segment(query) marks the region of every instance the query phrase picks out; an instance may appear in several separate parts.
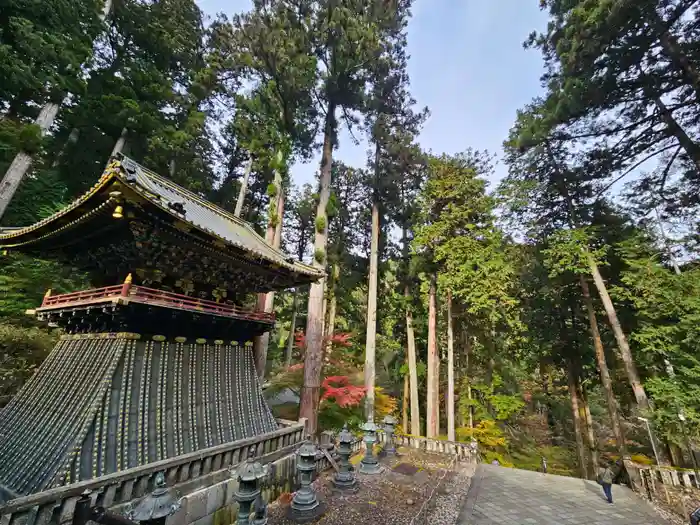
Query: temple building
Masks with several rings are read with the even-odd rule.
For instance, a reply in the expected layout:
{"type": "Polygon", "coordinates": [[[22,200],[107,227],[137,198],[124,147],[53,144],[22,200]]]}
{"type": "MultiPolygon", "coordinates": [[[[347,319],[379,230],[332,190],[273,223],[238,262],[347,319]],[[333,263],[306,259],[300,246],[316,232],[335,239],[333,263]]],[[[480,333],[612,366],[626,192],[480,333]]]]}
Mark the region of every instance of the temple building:
{"type": "Polygon", "coordinates": [[[0,249],[56,259],[90,275],[95,288],[57,296],[48,291],[41,305],[30,313],[51,326],[60,327],[64,334],[41,368],[0,413],[0,502],[273,431],[278,426],[262,394],[254,365],[251,339],[271,329],[275,317],[240,306],[250,294],[308,284],[323,276],[317,268],[297,262],[267,244],[249,224],[121,155],[110,163],[99,181],[83,196],[50,217],[25,228],[4,228],[0,234],[0,249]]]}

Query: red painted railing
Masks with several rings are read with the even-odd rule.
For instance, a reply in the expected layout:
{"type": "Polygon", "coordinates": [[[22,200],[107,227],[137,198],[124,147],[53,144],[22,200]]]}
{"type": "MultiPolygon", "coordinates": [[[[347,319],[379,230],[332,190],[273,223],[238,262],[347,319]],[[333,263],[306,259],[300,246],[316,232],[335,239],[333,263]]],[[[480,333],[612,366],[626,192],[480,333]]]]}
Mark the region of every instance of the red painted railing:
{"type": "Polygon", "coordinates": [[[95,303],[108,302],[121,297],[125,298],[132,302],[176,308],[256,321],[272,323],[275,319],[274,314],[254,311],[236,306],[146,287],[126,284],[106,287],[58,295],[51,295],[44,297],[40,310],[48,310],[66,307],[87,305],[95,303]]]}

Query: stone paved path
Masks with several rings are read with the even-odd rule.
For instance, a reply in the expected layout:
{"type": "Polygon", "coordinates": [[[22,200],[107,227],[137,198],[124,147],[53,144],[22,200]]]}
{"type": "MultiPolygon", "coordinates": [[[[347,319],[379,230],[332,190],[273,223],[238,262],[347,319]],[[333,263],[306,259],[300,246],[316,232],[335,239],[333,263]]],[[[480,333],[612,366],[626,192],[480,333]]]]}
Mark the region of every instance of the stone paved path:
{"type": "Polygon", "coordinates": [[[458,521],[458,525],[640,525],[667,525],[647,502],[636,496],[628,488],[617,485],[613,486],[613,496],[614,504],[610,505],[603,497],[601,488],[596,482],[521,470],[479,464],[458,521]]]}

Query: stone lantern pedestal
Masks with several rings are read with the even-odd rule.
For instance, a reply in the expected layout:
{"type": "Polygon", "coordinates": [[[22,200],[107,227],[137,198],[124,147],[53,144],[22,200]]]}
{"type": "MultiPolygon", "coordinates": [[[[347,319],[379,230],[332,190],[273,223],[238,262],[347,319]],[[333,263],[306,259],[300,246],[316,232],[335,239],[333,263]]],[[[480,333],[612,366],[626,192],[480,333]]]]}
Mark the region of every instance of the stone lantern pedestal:
{"type": "Polygon", "coordinates": [[[377,441],[377,425],[371,420],[369,420],[361,427],[365,434],[363,439],[366,445],[365,455],[361,461],[359,471],[360,473],[372,475],[381,473],[382,469],[379,465],[377,456],[374,455],[373,449],[374,445],[377,441]]]}
{"type": "Polygon", "coordinates": [[[251,521],[250,518],[254,502],[257,502],[255,511],[256,515],[254,523],[257,525],[266,525],[267,521],[266,512],[266,504],[260,500],[261,492],[260,483],[267,473],[267,469],[254,459],[254,452],[251,450],[247,461],[238,473],[238,478],[239,486],[235,493],[235,498],[239,505],[239,509],[237,521],[237,525],[250,525],[251,521]]]}
{"type": "Polygon", "coordinates": [[[387,415],[384,419],[383,424],[384,422],[385,442],[382,452],[382,456],[393,457],[398,455],[397,451],[395,447],[394,438],[395,427],[398,422],[393,416],[387,415]]]}
{"type": "Polygon", "coordinates": [[[358,485],[356,477],[350,461],[350,456],[352,452],[352,444],[354,440],[354,436],[350,433],[346,423],[338,437],[338,453],[340,457],[339,466],[339,470],[335,475],[332,481],[335,490],[344,493],[355,493],[358,489],[358,485]]]}
{"type": "Polygon", "coordinates": [[[325,505],[319,501],[312,484],[316,470],[316,447],[311,443],[304,443],[297,453],[297,470],[299,474],[300,482],[301,487],[296,492],[293,498],[287,514],[288,518],[297,523],[309,523],[318,519],[325,511],[325,505]]]}

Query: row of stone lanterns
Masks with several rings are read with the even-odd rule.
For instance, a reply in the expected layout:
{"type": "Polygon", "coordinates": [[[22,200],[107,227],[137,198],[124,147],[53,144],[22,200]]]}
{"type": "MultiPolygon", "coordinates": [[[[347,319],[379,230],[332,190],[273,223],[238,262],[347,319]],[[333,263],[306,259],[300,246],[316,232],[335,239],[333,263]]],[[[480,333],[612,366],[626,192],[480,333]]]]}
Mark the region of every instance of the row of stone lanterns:
{"type": "MultiPolygon", "coordinates": [[[[360,472],[364,474],[376,474],[381,473],[383,469],[379,464],[377,456],[373,452],[374,445],[378,440],[377,432],[379,429],[373,421],[369,420],[361,427],[365,434],[363,439],[366,445],[365,455],[361,461],[360,472]]],[[[397,421],[392,415],[388,415],[384,418],[383,427],[385,434],[385,440],[382,455],[391,457],[398,455],[394,443],[394,432],[397,421]]]]}
{"type": "MultiPolygon", "coordinates": [[[[316,470],[316,446],[311,443],[305,443],[298,451],[297,469],[299,474],[300,486],[299,490],[295,493],[288,511],[288,518],[297,523],[308,523],[317,520],[325,510],[323,503],[319,501],[312,484],[316,470]]],[[[346,423],[338,436],[338,446],[337,451],[340,458],[337,471],[332,480],[333,488],[339,493],[355,493],[358,489],[358,482],[350,458],[352,454],[352,446],[355,440],[346,423]]],[[[379,474],[383,469],[379,464],[378,457],[373,453],[373,448],[378,439],[377,434],[378,426],[370,419],[361,427],[364,432],[363,440],[366,445],[365,454],[360,464],[359,472],[365,474],[379,474]]],[[[384,417],[385,444],[383,453],[388,456],[396,456],[396,450],[393,438],[395,426],[398,422],[391,416],[384,417]]]]}
{"type": "MultiPolygon", "coordinates": [[[[87,492],[77,502],[72,525],[86,525],[89,520],[105,525],[123,525],[129,523],[147,525],[164,525],[166,518],[180,509],[180,503],[172,491],[167,488],[163,473],[157,473],[153,492],[140,500],[125,513],[126,520],[122,517],[111,513],[100,507],[93,507],[91,495],[87,492]]],[[[268,476],[269,468],[256,461],[252,448],[244,465],[237,471],[238,487],[235,493],[235,498],[239,505],[237,525],[267,525],[267,503],[262,497],[263,481],[268,476]]],[[[325,510],[324,504],[320,502],[312,486],[316,469],[317,446],[307,441],[297,452],[297,468],[300,485],[293,498],[287,516],[296,523],[309,523],[319,518],[325,510]]],[[[332,481],[334,489],[342,493],[352,493],[358,491],[358,484],[350,458],[355,439],[346,423],[338,436],[339,467],[332,481]]],[[[383,470],[372,448],[378,440],[377,432],[380,428],[370,419],[362,427],[366,449],[359,471],[364,474],[378,474],[383,470]]],[[[396,419],[388,415],[384,418],[385,444],[383,453],[388,456],[396,455],[393,437],[396,419]]]]}

